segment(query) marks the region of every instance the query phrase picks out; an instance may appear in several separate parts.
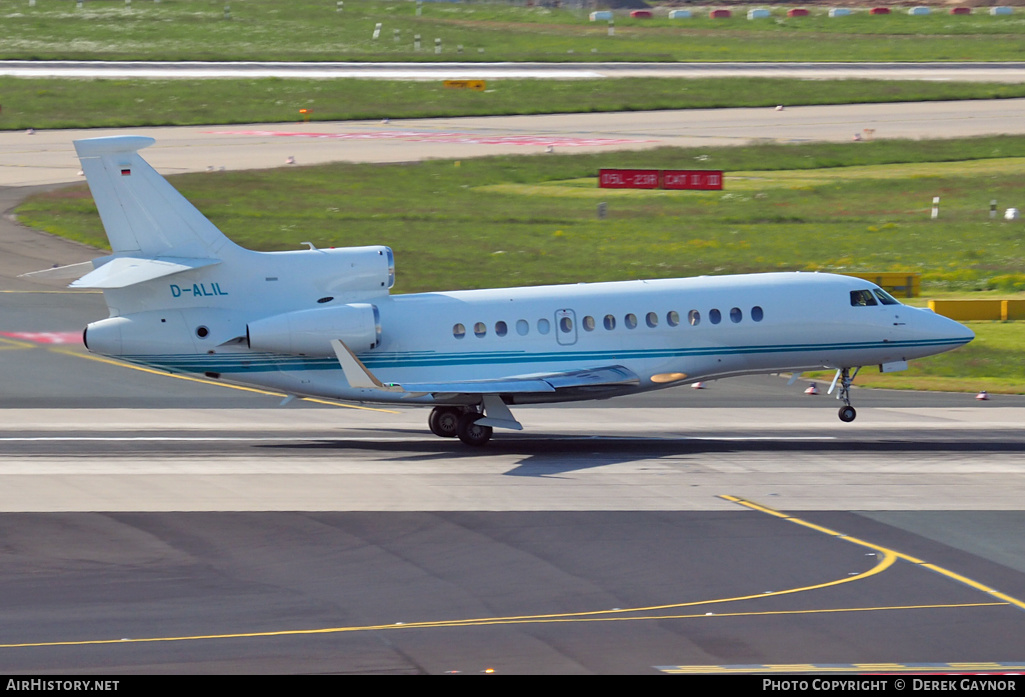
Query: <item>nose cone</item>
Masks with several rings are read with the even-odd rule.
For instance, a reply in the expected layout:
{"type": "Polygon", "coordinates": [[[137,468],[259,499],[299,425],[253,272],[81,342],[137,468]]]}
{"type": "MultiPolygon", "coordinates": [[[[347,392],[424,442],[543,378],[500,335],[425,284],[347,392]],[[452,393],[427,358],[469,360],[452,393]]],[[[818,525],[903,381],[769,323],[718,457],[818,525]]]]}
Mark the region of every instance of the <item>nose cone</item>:
{"type": "Polygon", "coordinates": [[[945,352],[969,343],[975,338],[974,332],[967,327],[960,323],[929,310],[918,310],[919,315],[914,324],[917,337],[923,344],[933,348],[930,354],[945,352]]]}
{"type": "Polygon", "coordinates": [[[967,344],[975,338],[974,332],[964,325],[956,321],[936,314],[936,318],[942,321],[940,332],[949,335],[950,340],[954,342],[956,346],[967,344]]]}

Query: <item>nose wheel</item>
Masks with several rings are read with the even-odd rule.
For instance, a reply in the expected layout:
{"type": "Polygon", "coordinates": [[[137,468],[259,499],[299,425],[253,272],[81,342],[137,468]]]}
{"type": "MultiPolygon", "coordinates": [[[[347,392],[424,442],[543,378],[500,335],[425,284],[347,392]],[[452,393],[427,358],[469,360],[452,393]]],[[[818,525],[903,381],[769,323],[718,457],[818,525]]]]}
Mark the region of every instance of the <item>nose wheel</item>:
{"type": "Polygon", "coordinates": [[[850,368],[843,368],[838,370],[829,391],[831,393],[835,387],[839,387],[837,398],[843,401],[844,405],[839,410],[838,415],[840,420],[846,423],[849,423],[855,420],[857,413],[850,403],[850,391],[853,381],[861,367],[855,368],[852,374],[850,368]]]}

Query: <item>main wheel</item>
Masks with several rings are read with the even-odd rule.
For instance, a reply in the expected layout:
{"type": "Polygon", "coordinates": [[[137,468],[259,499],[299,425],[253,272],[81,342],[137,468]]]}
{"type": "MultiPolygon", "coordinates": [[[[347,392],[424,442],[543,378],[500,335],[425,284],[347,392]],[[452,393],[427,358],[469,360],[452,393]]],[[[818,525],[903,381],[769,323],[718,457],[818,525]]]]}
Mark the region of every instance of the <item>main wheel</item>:
{"type": "Polygon", "coordinates": [[[453,438],[457,436],[459,432],[460,411],[456,408],[452,407],[435,407],[431,412],[428,421],[429,429],[437,436],[448,438],[453,438]]]}
{"type": "Polygon", "coordinates": [[[493,431],[492,427],[478,424],[477,421],[483,417],[483,414],[469,412],[461,415],[459,422],[458,437],[465,444],[478,447],[484,445],[491,439],[493,431]]]}
{"type": "Polygon", "coordinates": [[[848,405],[840,408],[839,413],[839,417],[841,421],[848,423],[854,421],[856,417],[856,410],[852,407],[848,405]]]}

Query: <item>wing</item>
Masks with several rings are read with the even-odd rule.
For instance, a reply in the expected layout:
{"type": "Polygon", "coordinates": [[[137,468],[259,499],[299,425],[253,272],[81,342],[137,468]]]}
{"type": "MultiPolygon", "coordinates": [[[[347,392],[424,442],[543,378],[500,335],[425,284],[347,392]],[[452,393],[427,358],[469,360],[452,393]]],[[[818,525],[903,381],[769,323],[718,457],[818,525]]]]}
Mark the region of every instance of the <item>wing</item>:
{"type": "Polygon", "coordinates": [[[591,369],[512,376],[496,379],[432,383],[381,383],[349,349],[340,340],[332,340],[331,344],[351,387],[417,395],[429,394],[440,395],[467,394],[472,395],[566,393],[567,398],[576,393],[597,397],[603,392],[641,383],[639,376],[627,368],[617,365],[595,367],[591,369]]]}

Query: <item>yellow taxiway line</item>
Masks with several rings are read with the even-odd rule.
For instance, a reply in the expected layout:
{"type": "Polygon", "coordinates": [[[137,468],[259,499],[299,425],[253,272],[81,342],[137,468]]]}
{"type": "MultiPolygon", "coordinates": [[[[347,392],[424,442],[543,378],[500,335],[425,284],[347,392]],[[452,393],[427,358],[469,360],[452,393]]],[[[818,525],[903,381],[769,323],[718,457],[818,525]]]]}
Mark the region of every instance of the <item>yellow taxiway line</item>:
{"type": "MultiPolygon", "coordinates": [[[[227,383],[171,373],[165,371],[149,368],[90,354],[86,354],[73,350],[57,348],[48,348],[52,352],[67,355],[151,374],[192,382],[226,388],[263,395],[284,398],[290,396],[282,393],[237,385],[227,383]]],[[[338,407],[379,412],[383,413],[398,414],[402,412],[387,409],[348,404],[322,399],[307,397],[301,397],[302,401],[338,407]]]]}
{"type": "Polygon", "coordinates": [[[745,500],[738,497],[723,495],[721,498],[760,512],[765,513],[820,532],[843,539],[847,541],[876,551],[884,555],[891,555],[896,559],[901,559],[912,563],[935,572],[999,599],[1005,603],[1013,605],[1021,609],[1025,609],[1025,602],[952,571],[909,555],[892,550],[801,519],[760,504],[745,500]]]}
{"type": "MultiPolygon", "coordinates": [[[[58,641],[0,644],[0,649],[10,648],[191,641],[219,639],[292,636],[406,629],[425,629],[522,624],[646,621],[840,613],[869,612],[1002,606],[1009,604],[1021,606],[1021,602],[1002,594],[996,595],[1001,601],[971,603],[812,609],[808,610],[794,610],[676,613],[666,611],[775,597],[842,585],[866,579],[887,570],[899,559],[909,560],[934,570],[939,569],[907,555],[814,524],[733,496],[721,496],[727,500],[878,551],[877,563],[868,570],[836,580],[789,589],[715,599],[585,612],[476,618],[353,626],[184,636],[58,641]]],[[[945,574],[958,580],[969,581],[970,586],[989,591],[985,586],[941,569],[945,574]]]]}

